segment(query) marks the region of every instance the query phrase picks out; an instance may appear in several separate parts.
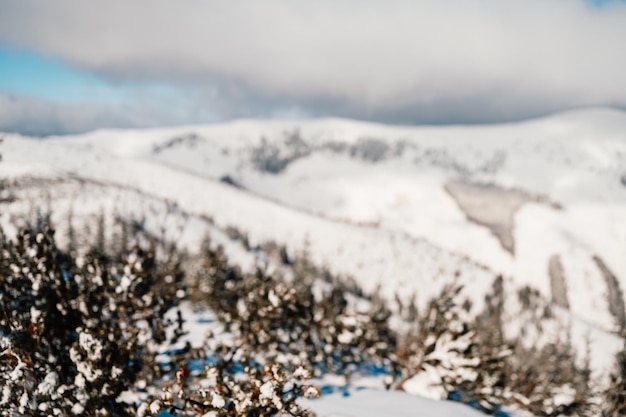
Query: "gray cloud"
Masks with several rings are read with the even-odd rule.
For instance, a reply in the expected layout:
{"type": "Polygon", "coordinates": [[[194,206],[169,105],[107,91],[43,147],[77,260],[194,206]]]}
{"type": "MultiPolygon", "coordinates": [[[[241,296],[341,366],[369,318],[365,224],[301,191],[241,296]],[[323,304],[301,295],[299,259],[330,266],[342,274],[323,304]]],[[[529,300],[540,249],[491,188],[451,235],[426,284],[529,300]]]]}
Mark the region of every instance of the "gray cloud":
{"type": "Polygon", "coordinates": [[[176,99],[166,100],[162,97],[157,97],[152,94],[139,94],[129,100],[122,103],[115,103],[104,101],[87,102],[69,102],[53,101],[19,93],[0,92],[0,131],[9,132],[18,132],[23,134],[41,136],[69,133],[75,133],[104,128],[148,127],[186,123],[214,121],[208,113],[201,111],[194,107],[186,110],[176,103],[176,99]]]}
{"type": "MultiPolygon", "coordinates": [[[[626,54],[622,53],[626,31],[626,4],[617,3],[598,9],[574,0],[456,0],[392,1],[353,0],[337,1],[267,0],[261,3],[251,0],[176,1],[151,0],[92,2],[65,0],[50,2],[0,0],[0,41],[60,57],[116,82],[153,81],[170,83],[189,95],[185,107],[210,107],[211,117],[263,116],[287,113],[292,109],[312,115],[332,115],[411,123],[479,122],[518,119],[572,107],[605,105],[626,106],[626,54]]],[[[206,114],[180,117],[200,121],[210,118],[206,114]]]]}
{"type": "Polygon", "coordinates": [[[17,132],[30,135],[47,135],[51,134],[80,132],[97,128],[103,125],[122,127],[130,126],[129,121],[125,119],[121,113],[99,105],[88,105],[73,103],[55,103],[36,97],[20,94],[0,92],[0,131],[17,132]]]}

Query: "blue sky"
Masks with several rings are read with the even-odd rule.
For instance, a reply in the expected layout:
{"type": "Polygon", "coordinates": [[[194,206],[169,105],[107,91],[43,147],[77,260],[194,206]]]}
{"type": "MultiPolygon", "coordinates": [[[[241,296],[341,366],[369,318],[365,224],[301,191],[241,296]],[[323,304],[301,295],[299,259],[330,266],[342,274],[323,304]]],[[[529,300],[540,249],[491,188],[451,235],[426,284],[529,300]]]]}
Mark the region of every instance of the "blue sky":
{"type": "Polygon", "coordinates": [[[286,0],[269,0],[262,9],[252,0],[242,2],[185,0],[174,3],[164,0],[111,1],[96,5],[75,0],[60,0],[53,4],[27,0],[20,1],[0,0],[0,129],[35,134],[75,132],[103,127],[139,127],[188,123],[207,123],[244,117],[348,117],[392,123],[484,123],[525,119],[572,108],[599,106],[626,108],[626,58],[622,52],[626,31],[626,2],[614,0],[538,0],[396,1],[290,2],[286,0]]]}
{"type": "Polygon", "coordinates": [[[72,67],[61,59],[50,57],[35,51],[6,47],[0,47],[0,89],[9,92],[28,94],[51,100],[73,101],[110,100],[123,100],[125,96],[125,88],[121,86],[115,86],[98,76],[85,70],[72,67]]]}

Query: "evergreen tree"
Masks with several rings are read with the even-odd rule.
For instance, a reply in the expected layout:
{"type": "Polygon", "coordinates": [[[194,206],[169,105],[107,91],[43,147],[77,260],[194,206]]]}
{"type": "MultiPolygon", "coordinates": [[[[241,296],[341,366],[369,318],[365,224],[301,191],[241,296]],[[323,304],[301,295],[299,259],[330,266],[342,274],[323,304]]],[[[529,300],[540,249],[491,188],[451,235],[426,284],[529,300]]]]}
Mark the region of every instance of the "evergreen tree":
{"type": "Polygon", "coordinates": [[[469,403],[484,411],[496,414],[506,393],[505,360],[511,351],[506,345],[494,346],[485,346],[478,344],[477,328],[470,322],[468,312],[464,309],[461,294],[462,286],[455,284],[445,285],[438,297],[430,300],[425,311],[421,315],[418,321],[418,326],[406,339],[399,349],[398,358],[401,375],[397,387],[401,389],[407,380],[423,372],[430,375],[432,387],[441,389],[441,397],[469,403]]]}
{"type": "Polygon", "coordinates": [[[118,401],[119,394],[137,384],[144,385],[153,379],[153,362],[156,344],[166,339],[164,314],[177,303],[177,286],[175,277],[180,277],[175,265],[157,263],[152,253],[136,248],[122,259],[111,259],[100,253],[88,254],[79,265],[72,255],[57,249],[52,229],[46,228],[38,231],[22,230],[14,242],[2,237],[0,244],[0,382],[0,408],[9,415],[29,415],[33,416],[64,415],[124,416],[133,414],[132,407],[118,401]],[[172,285],[161,285],[166,281],[171,281],[172,285]]]}
{"type": "Polygon", "coordinates": [[[244,274],[238,268],[230,266],[222,249],[211,250],[207,247],[204,251],[204,263],[192,285],[194,294],[202,294],[201,300],[214,310],[241,347],[262,356],[266,361],[279,361],[290,367],[302,365],[311,367],[321,372],[336,372],[348,377],[355,368],[365,363],[392,369],[395,355],[395,333],[389,329],[388,320],[391,314],[381,300],[362,300],[338,279],[330,286],[323,279],[299,276],[290,281],[261,269],[251,274],[244,274]]]}

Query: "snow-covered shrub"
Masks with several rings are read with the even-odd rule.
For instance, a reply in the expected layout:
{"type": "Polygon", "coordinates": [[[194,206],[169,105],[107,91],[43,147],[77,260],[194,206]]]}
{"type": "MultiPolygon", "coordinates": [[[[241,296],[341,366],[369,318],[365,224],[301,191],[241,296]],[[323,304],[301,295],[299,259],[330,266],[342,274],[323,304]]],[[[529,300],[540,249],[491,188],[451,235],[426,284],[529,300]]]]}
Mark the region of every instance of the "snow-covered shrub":
{"type": "Polygon", "coordinates": [[[215,364],[203,368],[201,372],[193,372],[184,364],[176,371],[175,379],[164,386],[160,397],[146,400],[138,409],[137,416],[153,415],[165,409],[173,416],[204,416],[219,417],[242,416],[271,417],[278,416],[310,417],[315,415],[303,408],[297,402],[298,397],[317,398],[320,394],[318,387],[305,383],[311,376],[311,372],[303,367],[297,367],[291,372],[279,363],[267,363],[262,365],[245,356],[235,355],[240,351],[236,350],[229,355],[221,355],[222,359],[215,364]]]}
{"type": "Polygon", "coordinates": [[[591,383],[591,373],[588,362],[580,364],[575,350],[568,340],[557,340],[537,347],[525,348],[522,343],[515,346],[514,354],[508,361],[508,385],[512,394],[507,403],[529,411],[534,415],[551,416],[598,416],[595,401],[596,394],[591,383]]]}
{"type": "Polygon", "coordinates": [[[0,243],[0,344],[0,407],[6,415],[61,415],[125,416],[134,414],[129,406],[118,401],[119,395],[135,385],[144,386],[150,382],[155,344],[166,340],[164,314],[177,303],[177,282],[181,277],[176,265],[157,263],[152,253],[136,248],[122,259],[111,259],[102,254],[90,254],[81,259],[76,259],[56,247],[52,230],[45,228],[38,231],[21,231],[13,242],[2,236],[0,243]]]}
{"type": "Polygon", "coordinates": [[[556,416],[561,415],[598,416],[596,404],[596,390],[591,379],[588,359],[584,361],[580,359],[570,340],[570,330],[560,326],[551,310],[551,304],[547,303],[536,289],[527,286],[519,289],[512,295],[514,301],[519,304],[519,308],[515,313],[515,321],[522,324],[517,334],[506,328],[507,317],[512,313],[505,314],[504,306],[507,301],[505,296],[503,279],[499,277],[494,283],[493,291],[486,296],[485,308],[478,318],[477,325],[478,344],[483,348],[496,349],[502,345],[509,345],[513,353],[506,357],[505,366],[502,370],[506,389],[500,403],[527,410],[536,415],[556,416]],[[561,330],[554,335],[550,325],[555,325],[561,330]]]}
{"type": "Polygon", "coordinates": [[[402,376],[397,384],[399,388],[410,379],[422,373],[426,374],[434,391],[438,391],[440,396],[472,404],[479,409],[491,413],[497,413],[499,404],[506,395],[505,366],[505,359],[511,352],[506,345],[497,347],[478,344],[476,329],[463,305],[460,295],[462,289],[460,285],[452,284],[444,287],[441,293],[430,301],[418,320],[418,327],[405,338],[398,351],[398,365],[402,376]]]}
{"type": "Polygon", "coordinates": [[[389,311],[381,301],[361,299],[353,293],[351,285],[345,286],[337,279],[332,286],[322,279],[314,279],[298,276],[289,281],[278,275],[270,275],[260,268],[254,274],[246,274],[230,266],[222,251],[205,249],[204,264],[195,279],[193,293],[202,294],[203,299],[217,314],[220,319],[241,345],[268,361],[279,361],[290,366],[306,365],[323,372],[327,371],[341,373],[348,376],[350,372],[364,362],[388,368],[392,368],[395,349],[395,335],[388,326],[389,311]]]}
{"type": "Polygon", "coordinates": [[[500,370],[501,379],[505,384],[500,403],[527,410],[536,415],[556,416],[560,415],[597,416],[597,393],[590,375],[588,359],[584,361],[580,359],[570,340],[569,329],[557,326],[560,330],[558,338],[549,334],[549,323],[557,324],[548,304],[537,290],[529,287],[522,287],[513,294],[514,299],[519,302],[520,309],[515,314],[516,321],[523,323],[519,333],[513,339],[510,330],[505,328],[507,320],[504,307],[506,302],[503,279],[499,277],[494,282],[493,291],[485,297],[485,307],[476,321],[477,346],[482,349],[499,351],[501,346],[508,346],[512,353],[506,357],[504,365],[500,370]]]}
{"type": "Polygon", "coordinates": [[[626,348],[617,354],[616,361],[616,370],[610,377],[610,383],[604,393],[604,397],[602,415],[604,417],[618,417],[626,415],[626,348]]]}

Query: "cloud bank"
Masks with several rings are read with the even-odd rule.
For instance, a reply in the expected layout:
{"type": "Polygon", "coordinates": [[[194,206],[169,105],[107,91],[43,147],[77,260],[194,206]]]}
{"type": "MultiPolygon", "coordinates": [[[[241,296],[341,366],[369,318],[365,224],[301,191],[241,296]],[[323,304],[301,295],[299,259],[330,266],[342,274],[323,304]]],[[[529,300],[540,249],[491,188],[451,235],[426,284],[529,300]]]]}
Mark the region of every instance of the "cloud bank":
{"type": "Polygon", "coordinates": [[[626,4],[612,3],[599,8],[575,0],[454,0],[392,1],[350,0],[338,1],[268,0],[261,2],[250,0],[187,0],[181,1],[151,0],[92,2],[65,0],[50,2],[0,0],[0,42],[55,56],[116,83],[164,82],[189,95],[188,107],[201,106],[214,118],[278,115],[291,112],[316,116],[332,115],[404,123],[471,123],[518,119],[581,106],[626,106],[626,54],[622,53],[626,30],[626,4]]]}

